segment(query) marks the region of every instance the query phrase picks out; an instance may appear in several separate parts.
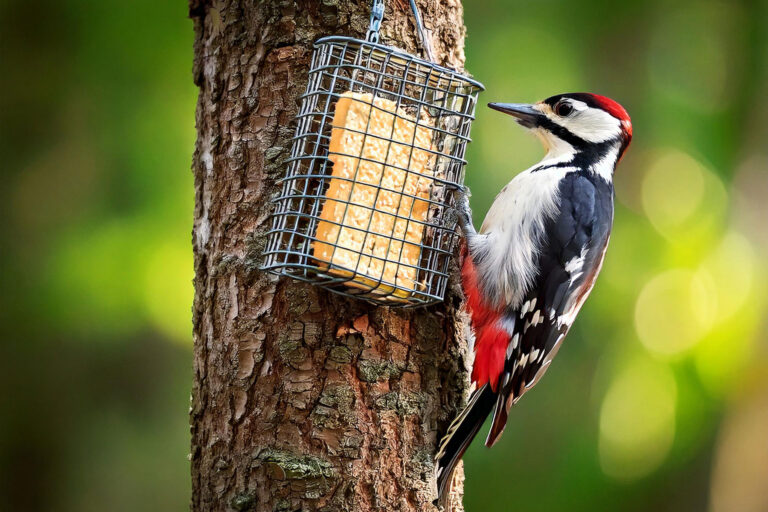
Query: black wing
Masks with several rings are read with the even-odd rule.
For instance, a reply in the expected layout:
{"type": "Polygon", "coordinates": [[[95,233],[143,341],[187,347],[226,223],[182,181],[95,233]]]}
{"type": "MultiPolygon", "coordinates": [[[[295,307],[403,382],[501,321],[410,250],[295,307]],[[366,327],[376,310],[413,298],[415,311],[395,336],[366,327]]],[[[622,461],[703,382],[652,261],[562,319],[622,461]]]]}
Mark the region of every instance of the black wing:
{"type": "Polygon", "coordinates": [[[611,185],[599,178],[581,173],[571,173],[561,182],[559,190],[560,203],[558,212],[546,225],[545,236],[540,249],[537,275],[534,283],[519,307],[506,312],[508,325],[512,324],[513,337],[507,350],[504,369],[500,377],[499,387],[500,391],[494,414],[493,424],[485,445],[492,446],[503,432],[509,408],[543,375],[560,346],[583,302],[591,290],[600,268],[607,245],[613,218],[613,191],[611,185]]]}

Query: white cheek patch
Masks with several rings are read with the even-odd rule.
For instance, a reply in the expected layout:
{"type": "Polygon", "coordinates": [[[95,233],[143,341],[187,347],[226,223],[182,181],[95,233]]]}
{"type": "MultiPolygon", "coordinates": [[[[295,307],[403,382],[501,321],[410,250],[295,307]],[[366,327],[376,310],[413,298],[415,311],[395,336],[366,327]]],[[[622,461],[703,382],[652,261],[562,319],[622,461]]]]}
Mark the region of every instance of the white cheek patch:
{"type": "Polygon", "coordinates": [[[571,100],[569,103],[573,106],[574,112],[569,116],[564,118],[548,112],[547,117],[556,124],[562,126],[575,135],[588,142],[594,143],[598,143],[615,138],[621,135],[622,131],[621,121],[600,109],[589,107],[583,102],[576,100],[571,100]]]}

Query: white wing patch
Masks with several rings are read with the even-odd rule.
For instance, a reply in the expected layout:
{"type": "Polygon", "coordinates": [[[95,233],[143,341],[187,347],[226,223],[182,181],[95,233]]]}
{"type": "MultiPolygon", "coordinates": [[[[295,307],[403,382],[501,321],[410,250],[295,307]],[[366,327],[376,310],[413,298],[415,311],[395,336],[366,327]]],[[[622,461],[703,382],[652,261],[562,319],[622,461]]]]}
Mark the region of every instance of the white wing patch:
{"type": "Polygon", "coordinates": [[[597,276],[600,272],[604,259],[610,237],[607,238],[595,270],[593,279],[589,282],[585,282],[582,286],[586,288],[581,291],[574,293],[565,308],[564,312],[557,320],[559,327],[565,326],[570,327],[586,299],[589,295],[596,281],[597,276]]]}
{"type": "MultiPolygon", "coordinates": [[[[571,290],[570,297],[565,305],[564,313],[555,319],[556,313],[555,308],[549,308],[546,312],[550,320],[555,322],[557,328],[561,330],[551,349],[547,351],[543,348],[533,348],[530,353],[521,355],[519,362],[515,362],[512,372],[505,374],[505,383],[510,381],[517,371],[522,371],[528,364],[536,364],[540,365],[529,382],[521,385],[521,390],[512,390],[511,397],[507,402],[508,408],[515,403],[530,389],[535,386],[550,366],[575,318],[591,291],[601,268],[608,245],[607,239],[591,281],[582,283],[578,290],[571,290]]],[[[544,322],[545,312],[540,309],[535,309],[536,298],[524,302],[519,312],[521,321],[527,313],[530,318],[523,323],[523,334],[530,327],[544,322]]],[[[584,263],[589,249],[584,248],[579,255],[567,262],[565,269],[570,275],[571,284],[584,273],[584,263]]],[[[513,350],[508,349],[507,357],[513,356],[513,350]]],[[[518,343],[515,339],[515,348],[518,343]]]]}
{"type": "Polygon", "coordinates": [[[574,256],[571,260],[567,262],[564,268],[571,276],[571,282],[575,281],[579,277],[582,275],[583,271],[584,261],[586,256],[588,252],[588,247],[584,247],[581,252],[579,256],[574,256]]]}

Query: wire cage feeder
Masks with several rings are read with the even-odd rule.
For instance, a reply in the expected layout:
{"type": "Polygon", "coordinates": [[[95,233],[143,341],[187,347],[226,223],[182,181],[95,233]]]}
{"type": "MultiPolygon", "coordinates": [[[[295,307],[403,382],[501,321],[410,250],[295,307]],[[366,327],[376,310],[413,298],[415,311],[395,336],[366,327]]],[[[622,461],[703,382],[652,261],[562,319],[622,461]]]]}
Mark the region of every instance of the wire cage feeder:
{"type": "MultiPolygon", "coordinates": [[[[453,70],[378,43],[378,31],[383,15],[383,1],[375,0],[367,40],[336,36],[322,38],[315,43],[307,88],[303,96],[281,191],[275,202],[263,269],[318,285],[331,291],[390,306],[418,306],[442,301],[447,287],[449,262],[457,243],[456,218],[452,213],[455,190],[463,186],[464,156],[478,95],[483,85],[453,70]]],[[[432,56],[415,5],[411,3],[426,55],[432,56]]]]}

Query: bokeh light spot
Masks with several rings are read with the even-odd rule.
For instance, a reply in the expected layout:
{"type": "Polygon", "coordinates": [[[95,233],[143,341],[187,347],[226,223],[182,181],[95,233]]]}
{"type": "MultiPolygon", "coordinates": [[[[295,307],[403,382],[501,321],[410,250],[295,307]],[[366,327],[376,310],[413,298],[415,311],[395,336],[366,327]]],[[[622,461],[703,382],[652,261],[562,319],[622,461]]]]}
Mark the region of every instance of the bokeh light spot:
{"type": "MultiPolygon", "coordinates": [[[[735,404],[728,413],[720,432],[715,452],[715,461],[712,474],[711,499],[711,512],[763,512],[768,510],[768,489],[764,483],[768,472],[768,442],[765,442],[765,434],[768,430],[768,393],[763,392],[742,398],[741,403],[735,404]]],[[[768,379],[763,379],[762,389],[766,389],[768,379]]]]}
{"type": "Polygon", "coordinates": [[[663,232],[667,229],[677,228],[685,224],[697,210],[704,196],[704,171],[698,162],[685,153],[675,151],[664,154],[650,166],[643,180],[642,189],[643,204],[646,212],[653,224],[663,232]]]}
{"type": "Polygon", "coordinates": [[[638,336],[645,347],[654,354],[666,356],[676,355],[693,347],[705,331],[706,325],[700,324],[700,319],[707,317],[707,311],[711,310],[711,306],[693,297],[706,296],[711,285],[692,272],[684,269],[676,269],[659,274],[645,285],[638,297],[635,309],[635,324],[638,336]]]}
{"type": "Polygon", "coordinates": [[[726,320],[735,314],[744,304],[748,298],[752,284],[756,262],[753,248],[749,242],[742,234],[735,232],[729,232],[723,239],[719,246],[707,257],[698,270],[697,276],[702,281],[711,283],[711,290],[706,296],[716,301],[716,307],[710,309],[709,314],[713,323],[726,320]]]}
{"type": "Polygon", "coordinates": [[[675,415],[677,395],[677,386],[673,375],[665,365],[642,358],[635,358],[613,380],[603,400],[600,413],[599,453],[601,466],[605,474],[620,480],[631,480],[647,475],[661,464],[672,446],[675,432],[675,415]]]}
{"type": "Polygon", "coordinates": [[[651,163],[646,172],[642,184],[642,204],[646,215],[656,230],[667,238],[675,238],[681,233],[707,220],[707,214],[703,209],[718,211],[722,210],[725,200],[725,194],[715,193],[717,179],[699,162],[686,153],[675,150],[662,153],[651,163]],[[718,201],[719,205],[712,202],[718,201]]]}

